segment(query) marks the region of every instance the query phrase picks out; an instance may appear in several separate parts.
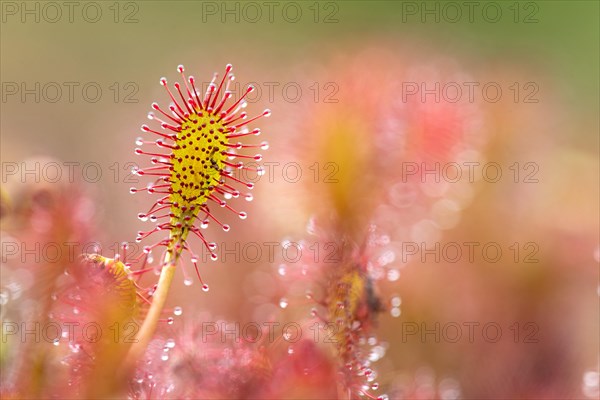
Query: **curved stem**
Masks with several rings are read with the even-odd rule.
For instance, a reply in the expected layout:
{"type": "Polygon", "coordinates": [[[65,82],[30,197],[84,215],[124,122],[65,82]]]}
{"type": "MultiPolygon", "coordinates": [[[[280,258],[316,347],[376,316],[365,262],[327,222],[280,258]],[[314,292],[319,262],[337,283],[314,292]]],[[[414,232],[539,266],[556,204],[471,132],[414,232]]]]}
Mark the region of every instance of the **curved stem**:
{"type": "Polygon", "coordinates": [[[124,364],[126,368],[133,368],[136,362],[142,355],[146,349],[155,331],[167,298],[168,293],[176,270],[175,266],[176,258],[172,257],[172,252],[167,250],[158,283],[157,288],[152,297],[152,303],[144,320],[140,329],[137,333],[133,344],[128,353],[124,364]]]}

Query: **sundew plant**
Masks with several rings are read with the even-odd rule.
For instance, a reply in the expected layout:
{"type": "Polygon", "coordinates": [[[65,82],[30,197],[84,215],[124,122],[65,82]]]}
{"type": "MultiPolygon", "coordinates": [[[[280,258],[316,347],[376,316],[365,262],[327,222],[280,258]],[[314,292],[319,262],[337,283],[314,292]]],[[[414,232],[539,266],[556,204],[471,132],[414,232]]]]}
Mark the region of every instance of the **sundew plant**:
{"type": "Polygon", "coordinates": [[[598,132],[600,23],[598,2],[284,1],[286,2],[155,1],[79,2],[1,1],[0,33],[0,398],[5,399],[128,399],[133,400],[232,399],[447,400],[472,399],[598,399],[600,217],[598,132]]]}
{"type": "MultiPolygon", "coordinates": [[[[168,236],[143,249],[147,255],[155,248],[166,247],[160,266],[160,276],[148,314],[137,337],[138,341],[132,348],[132,354],[142,353],[153,334],[165,302],[173,276],[184,250],[188,252],[204,291],[208,290],[208,285],[202,282],[197,263],[197,256],[191,249],[187,239],[190,233],[198,237],[214,259],[216,244],[206,240],[202,230],[212,222],[217,224],[225,231],[230,231],[230,226],[219,221],[210,211],[210,206],[226,208],[243,220],[247,217],[246,212],[233,209],[228,203],[228,199],[244,197],[248,200],[252,198],[250,193],[243,193],[235,187],[251,190],[255,184],[242,181],[234,176],[234,171],[241,169],[260,171],[257,167],[245,166],[243,160],[261,161],[262,155],[248,153],[259,149],[268,150],[267,142],[244,144],[238,140],[250,135],[256,136],[260,134],[260,129],[249,130],[248,125],[253,123],[257,118],[270,116],[270,109],[255,117],[249,119],[246,112],[241,111],[246,105],[243,96],[227,105],[227,100],[233,97],[228,84],[236,78],[231,72],[233,68],[229,63],[219,84],[216,73],[205,94],[199,93],[195,87],[193,77],[186,78],[181,64],[177,69],[182,75],[183,87],[178,81],[173,85],[180,99],[175,98],[168,86],[166,78],[161,78],[160,82],[166,89],[172,102],[167,113],[154,102],[151,107],[161,115],[149,114],[150,118],[160,123],[160,131],[153,130],[146,125],[141,126],[142,131],[159,137],[155,141],[140,139],[135,144],[151,144],[168,153],[156,153],[156,149],[145,151],[139,147],[135,149],[135,154],[150,156],[152,167],[134,170],[137,175],[155,178],[145,189],[132,188],[131,192],[146,191],[159,197],[149,211],[139,215],[140,219],[149,220],[157,225],[152,230],[139,233],[136,240],[140,241],[156,232],[167,231],[168,236]]],[[[254,88],[250,85],[244,93],[249,94],[254,88]]]]}

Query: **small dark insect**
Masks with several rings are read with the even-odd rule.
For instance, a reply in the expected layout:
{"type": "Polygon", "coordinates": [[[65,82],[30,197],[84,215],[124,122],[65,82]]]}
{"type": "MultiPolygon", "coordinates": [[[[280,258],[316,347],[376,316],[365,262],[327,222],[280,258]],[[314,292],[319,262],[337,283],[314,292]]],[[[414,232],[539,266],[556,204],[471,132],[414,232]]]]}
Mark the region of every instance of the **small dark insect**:
{"type": "Polygon", "coordinates": [[[375,291],[372,278],[367,276],[365,279],[365,299],[369,314],[370,314],[371,318],[375,317],[376,314],[385,311],[386,309],[382,302],[380,298],[375,291]]]}

